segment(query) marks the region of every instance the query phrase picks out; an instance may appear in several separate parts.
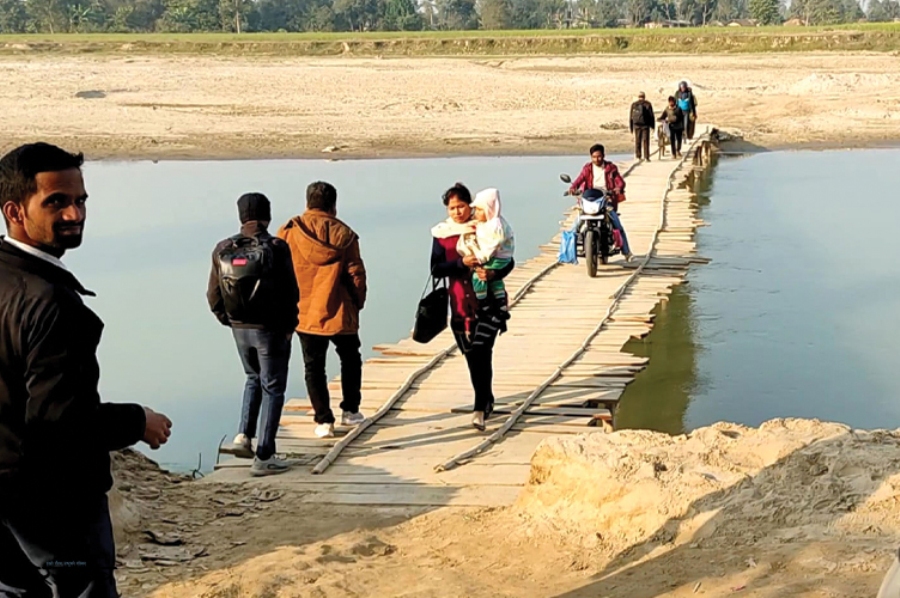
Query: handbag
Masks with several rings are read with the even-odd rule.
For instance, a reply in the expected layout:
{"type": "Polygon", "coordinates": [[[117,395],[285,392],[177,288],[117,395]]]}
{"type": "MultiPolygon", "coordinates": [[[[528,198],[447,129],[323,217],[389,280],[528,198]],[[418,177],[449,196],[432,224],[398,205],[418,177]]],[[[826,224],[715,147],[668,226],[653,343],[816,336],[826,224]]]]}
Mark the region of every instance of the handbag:
{"type": "Polygon", "coordinates": [[[423,295],[418,304],[412,337],[417,343],[427,344],[447,328],[449,313],[449,293],[445,279],[431,278],[432,291],[427,293],[428,283],[423,291],[423,295]]]}

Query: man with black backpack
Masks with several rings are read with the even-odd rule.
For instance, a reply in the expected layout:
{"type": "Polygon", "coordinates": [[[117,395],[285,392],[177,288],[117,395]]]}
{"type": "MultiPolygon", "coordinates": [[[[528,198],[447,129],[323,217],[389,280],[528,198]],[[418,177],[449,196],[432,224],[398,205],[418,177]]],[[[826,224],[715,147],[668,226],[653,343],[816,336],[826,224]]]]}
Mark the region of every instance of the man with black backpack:
{"type": "Polygon", "coordinates": [[[271,220],[270,202],[263,194],[249,193],[240,197],[237,204],[242,227],[239,234],[222,241],[215,247],[207,295],[211,310],[222,324],[231,328],[247,378],[244,390],[239,432],[234,441],[235,455],[246,458],[254,458],[250,473],[256,477],[286,472],[289,464],[275,456],[275,441],[284,402],[293,332],[298,323],[299,294],[289,247],[285,242],[269,234],[267,228],[271,220]],[[260,414],[262,418],[255,456],[251,444],[260,414]]]}
{"type": "Polygon", "coordinates": [[[646,99],[644,91],[638,94],[638,100],[631,105],[629,128],[634,135],[635,145],[635,158],[641,161],[643,149],[643,159],[650,162],[650,152],[649,148],[650,138],[650,132],[654,125],[655,121],[655,117],[652,106],[646,99]]]}

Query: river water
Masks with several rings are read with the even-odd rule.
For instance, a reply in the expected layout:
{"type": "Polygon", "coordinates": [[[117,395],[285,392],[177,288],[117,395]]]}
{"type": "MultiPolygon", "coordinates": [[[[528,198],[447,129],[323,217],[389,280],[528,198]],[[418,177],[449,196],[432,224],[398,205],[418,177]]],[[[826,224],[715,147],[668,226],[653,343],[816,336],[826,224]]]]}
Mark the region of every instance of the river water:
{"type": "MultiPolygon", "coordinates": [[[[900,379],[894,357],[900,350],[900,267],[895,260],[900,240],[894,233],[900,214],[896,191],[900,184],[900,150],[768,153],[739,158],[723,157],[698,187],[702,218],[711,225],[698,232],[699,252],[714,261],[691,269],[688,280],[661,309],[652,335],[626,349],[652,358],[649,366],[629,387],[620,406],[618,425],[679,433],[723,419],[753,425],[777,416],[817,417],[863,427],[900,427],[900,379]]],[[[585,158],[577,157],[358,161],[114,162],[88,163],[85,172],[90,199],[85,245],[65,257],[69,266],[98,296],[88,302],[107,323],[100,351],[103,399],[143,403],[168,414],[175,422],[171,443],[151,456],[170,467],[185,469],[212,467],[218,442],[235,434],[244,376],[229,332],[210,315],[204,298],[213,245],[237,231],[236,197],[247,191],[263,191],[273,200],[274,225],[303,210],[305,185],[317,178],[335,183],[339,193],[339,214],[359,232],[372,295],[362,318],[363,348],[408,337],[415,305],[427,278],[431,226],[445,216],[439,194],[457,179],[474,189],[497,185],[503,192],[505,214],[516,229],[519,260],[530,258],[554,234],[567,203],[556,175],[564,171],[574,174],[585,158]]],[[[295,342],[288,397],[305,396],[299,343],[295,342]]],[[[337,374],[336,358],[331,358],[330,375],[337,374]]]]}
{"type": "Polygon", "coordinates": [[[869,150],[865,151],[775,152],[737,158],[724,157],[698,187],[701,218],[711,225],[698,231],[698,252],[714,261],[691,269],[687,281],[660,310],[653,333],[643,341],[630,343],[627,350],[652,357],[648,368],[639,375],[623,397],[618,424],[622,427],[645,427],[677,434],[724,419],[752,426],[775,417],[819,418],[867,428],[900,428],[900,375],[896,358],[900,348],[900,265],[895,257],[900,250],[898,189],[900,185],[900,150],[869,150]]]}

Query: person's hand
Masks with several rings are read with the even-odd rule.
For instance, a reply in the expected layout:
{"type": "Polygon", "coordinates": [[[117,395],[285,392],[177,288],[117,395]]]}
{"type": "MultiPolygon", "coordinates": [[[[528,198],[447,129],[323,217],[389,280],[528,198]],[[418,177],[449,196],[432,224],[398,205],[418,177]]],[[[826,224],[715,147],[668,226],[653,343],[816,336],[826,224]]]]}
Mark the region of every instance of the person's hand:
{"type": "Polygon", "coordinates": [[[495,271],[491,270],[487,270],[483,268],[476,268],[476,273],[480,281],[489,281],[495,278],[495,271]]]}
{"type": "Polygon", "coordinates": [[[464,256],[463,261],[464,265],[471,268],[479,265],[479,261],[474,255],[464,256]]]}
{"type": "Polygon", "coordinates": [[[171,433],[172,422],[165,415],[158,413],[147,407],[144,407],[146,418],[146,422],[144,434],[142,440],[153,449],[158,449],[161,445],[166,443],[171,433]]]}

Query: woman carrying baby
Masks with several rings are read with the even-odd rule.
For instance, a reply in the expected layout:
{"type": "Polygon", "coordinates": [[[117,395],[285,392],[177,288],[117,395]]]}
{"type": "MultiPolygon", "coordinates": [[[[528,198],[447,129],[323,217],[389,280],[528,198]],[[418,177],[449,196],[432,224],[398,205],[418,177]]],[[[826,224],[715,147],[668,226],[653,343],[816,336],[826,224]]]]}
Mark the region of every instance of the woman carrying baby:
{"type": "Polygon", "coordinates": [[[494,311],[480,310],[473,283],[476,279],[487,288],[491,283],[506,276],[515,267],[512,259],[503,267],[494,270],[481,267],[479,259],[474,255],[462,256],[458,250],[462,236],[474,234],[472,200],[471,192],[463,185],[458,183],[444,193],[443,202],[447,210],[448,218],[432,228],[431,272],[434,278],[447,278],[450,298],[450,326],[460,351],[466,359],[474,392],[473,425],[481,431],[485,428],[485,420],[493,410],[494,398],[492,390],[493,371],[492,367],[494,343],[505,323],[494,311]]]}

